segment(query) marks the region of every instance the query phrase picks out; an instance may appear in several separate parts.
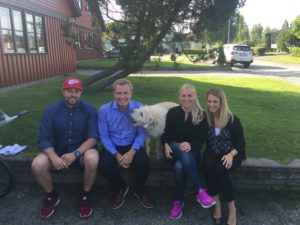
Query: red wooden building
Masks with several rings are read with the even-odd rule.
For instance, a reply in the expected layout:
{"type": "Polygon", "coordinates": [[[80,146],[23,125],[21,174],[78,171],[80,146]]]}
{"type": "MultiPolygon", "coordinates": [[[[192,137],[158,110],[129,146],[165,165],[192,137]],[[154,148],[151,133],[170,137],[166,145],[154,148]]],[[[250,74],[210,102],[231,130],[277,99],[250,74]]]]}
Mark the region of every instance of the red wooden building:
{"type": "Polygon", "coordinates": [[[97,19],[93,19],[88,9],[86,0],[0,0],[0,88],[11,86],[63,75],[76,71],[76,60],[99,58],[103,57],[101,50],[101,31],[105,24],[97,19]]]}

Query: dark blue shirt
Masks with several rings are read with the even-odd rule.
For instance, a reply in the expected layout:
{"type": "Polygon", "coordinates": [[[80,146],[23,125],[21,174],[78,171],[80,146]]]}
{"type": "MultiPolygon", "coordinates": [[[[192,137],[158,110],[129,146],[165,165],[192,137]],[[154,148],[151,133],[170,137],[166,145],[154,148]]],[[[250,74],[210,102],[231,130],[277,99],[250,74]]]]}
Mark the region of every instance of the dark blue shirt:
{"type": "Polygon", "coordinates": [[[38,146],[41,151],[48,148],[53,147],[58,156],[68,152],[72,152],[76,150],[79,146],[89,138],[98,139],[97,122],[97,111],[93,106],[86,102],[82,100],[76,103],[75,107],[71,108],[67,107],[63,98],[47,107],[43,113],[40,126],[38,142],[38,146]]]}

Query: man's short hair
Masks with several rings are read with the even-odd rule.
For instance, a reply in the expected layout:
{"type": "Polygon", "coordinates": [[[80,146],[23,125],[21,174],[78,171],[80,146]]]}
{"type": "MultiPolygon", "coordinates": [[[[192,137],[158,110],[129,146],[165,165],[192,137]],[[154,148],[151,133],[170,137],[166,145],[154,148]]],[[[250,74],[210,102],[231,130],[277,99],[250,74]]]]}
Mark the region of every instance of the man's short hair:
{"type": "Polygon", "coordinates": [[[128,84],[132,93],[133,89],[133,85],[132,84],[129,80],[125,79],[120,79],[116,80],[113,84],[113,90],[114,92],[117,85],[118,85],[122,86],[127,84],[127,86],[128,84]]]}

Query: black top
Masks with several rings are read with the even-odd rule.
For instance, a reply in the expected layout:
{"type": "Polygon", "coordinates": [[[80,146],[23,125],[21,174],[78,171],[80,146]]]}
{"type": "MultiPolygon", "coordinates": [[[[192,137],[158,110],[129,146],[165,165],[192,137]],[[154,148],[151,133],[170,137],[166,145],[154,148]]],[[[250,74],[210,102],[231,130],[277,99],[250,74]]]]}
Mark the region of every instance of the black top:
{"type": "Polygon", "coordinates": [[[227,154],[229,150],[235,149],[237,150],[239,154],[241,154],[243,159],[247,158],[246,157],[245,150],[245,141],[243,129],[240,120],[237,116],[233,115],[233,122],[231,118],[224,129],[222,129],[220,134],[221,136],[217,138],[213,135],[211,134],[213,130],[211,130],[215,128],[213,127],[208,128],[211,132],[209,132],[209,138],[207,144],[207,150],[217,152],[222,155],[227,154]],[[227,149],[224,147],[226,143],[224,145],[224,140],[222,139],[225,139],[227,135],[229,136],[230,148],[231,149],[227,149]],[[222,149],[215,149],[217,148],[224,148],[222,149]],[[214,140],[211,139],[214,138],[214,140]]]}
{"type": "Polygon", "coordinates": [[[207,139],[208,130],[208,126],[205,116],[199,124],[195,125],[192,122],[192,116],[190,112],[186,121],[185,120],[185,113],[180,105],[175,107],[170,109],[167,114],[166,121],[165,132],[162,139],[163,143],[167,143],[171,141],[180,142],[178,143],[185,142],[190,142],[192,150],[201,150],[202,145],[204,144],[207,139]]]}

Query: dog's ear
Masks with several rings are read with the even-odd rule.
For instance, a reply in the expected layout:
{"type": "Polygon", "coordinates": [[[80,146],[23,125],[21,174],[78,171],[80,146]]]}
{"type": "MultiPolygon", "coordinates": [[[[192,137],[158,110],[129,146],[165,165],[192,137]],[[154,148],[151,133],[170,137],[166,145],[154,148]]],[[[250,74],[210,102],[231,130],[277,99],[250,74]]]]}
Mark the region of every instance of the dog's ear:
{"type": "Polygon", "coordinates": [[[149,125],[150,123],[152,127],[154,127],[159,123],[156,121],[155,120],[153,116],[152,114],[149,119],[149,125]]]}
{"type": "Polygon", "coordinates": [[[149,124],[152,124],[154,120],[153,115],[150,115],[149,118],[149,124]]]}

